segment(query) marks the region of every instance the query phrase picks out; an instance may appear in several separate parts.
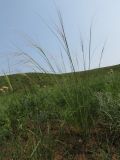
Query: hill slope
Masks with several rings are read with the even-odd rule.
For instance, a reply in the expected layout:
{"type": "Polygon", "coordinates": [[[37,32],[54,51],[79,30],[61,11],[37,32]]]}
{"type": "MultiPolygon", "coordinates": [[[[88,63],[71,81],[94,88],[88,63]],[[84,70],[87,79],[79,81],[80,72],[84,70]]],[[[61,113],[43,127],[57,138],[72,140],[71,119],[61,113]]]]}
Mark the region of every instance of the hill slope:
{"type": "Polygon", "coordinates": [[[9,90],[5,92],[0,92],[0,159],[5,160],[11,159],[20,160],[24,160],[28,159],[35,160],[119,160],[120,158],[120,81],[120,65],[113,66],[104,68],[81,72],[62,74],[61,75],[49,74],[33,73],[19,74],[1,77],[0,82],[1,87],[4,85],[10,87],[12,86],[13,90],[9,90]]]}
{"type": "MultiPolygon", "coordinates": [[[[45,85],[50,86],[54,85],[55,81],[53,80],[57,79],[57,80],[61,79],[65,77],[69,77],[72,73],[59,74],[53,75],[55,74],[38,73],[25,73],[23,74],[18,74],[8,75],[8,77],[15,91],[31,87],[31,85],[35,85],[37,84],[41,86],[39,87],[44,87],[45,85]]],[[[115,73],[119,73],[120,71],[120,65],[115,65],[113,66],[112,66],[101,68],[85,71],[80,72],[76,72],[77,77],[81,79],[82,78],[88,78],[88,76],[90,77],[103,76],[109,72],[111,68],[115,73]]],[[[6,80],[6,76],[1,76],[0,79],[0,87],[4,86],[8,86],[8,81],[6,80]]]]}

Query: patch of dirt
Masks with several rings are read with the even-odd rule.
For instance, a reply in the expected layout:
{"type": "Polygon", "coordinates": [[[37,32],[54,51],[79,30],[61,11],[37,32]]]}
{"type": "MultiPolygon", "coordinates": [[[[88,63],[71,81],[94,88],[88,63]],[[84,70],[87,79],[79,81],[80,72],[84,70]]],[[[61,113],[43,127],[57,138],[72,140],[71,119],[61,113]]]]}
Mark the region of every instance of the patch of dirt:
{"type": "Polygon", "coordinates": [[[80,154],[75,156],[74,160],[88,160],[86,156],[84,155],[86,154],[80,154]]]}
{"type": "Polygon", "coordinates": [[[62,153],[58,152],[55,152],[54,159],[55,160],[64,160],[63,157],[62,153]]]}

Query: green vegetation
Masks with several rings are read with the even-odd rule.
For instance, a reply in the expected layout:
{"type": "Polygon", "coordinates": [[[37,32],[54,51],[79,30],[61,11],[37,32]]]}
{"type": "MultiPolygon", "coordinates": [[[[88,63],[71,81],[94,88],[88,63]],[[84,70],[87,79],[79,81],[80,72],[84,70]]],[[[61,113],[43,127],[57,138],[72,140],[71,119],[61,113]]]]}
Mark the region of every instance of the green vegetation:
{"type": "Polygon", "coordinates": [[[119,142],[120,128],[120,65],[116,66],[82,72],[57,75],[51,74],[44,74],[34,73],[14,75],[6,76],[1,77],[0,80],[1,88],[3,85],[9,87],[10,90],[0,93],[0,160],[6,160],[10,159],[17,160],[24,160],[28,159],[35,160],[75,160],[79,159],[102,160],[120,160],[120,146],[119,142]]]}

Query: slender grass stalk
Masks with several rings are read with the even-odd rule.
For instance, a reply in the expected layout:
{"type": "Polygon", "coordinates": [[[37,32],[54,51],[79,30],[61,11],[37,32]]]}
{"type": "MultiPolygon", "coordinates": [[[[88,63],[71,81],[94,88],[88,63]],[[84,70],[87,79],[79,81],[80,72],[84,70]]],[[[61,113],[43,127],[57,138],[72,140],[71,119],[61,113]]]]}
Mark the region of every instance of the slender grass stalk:
{"type": "Polygon", "coordinates": [[[10,80],[8,75],[4,73],[4,78],[5,76],[6,82],[7,82],[11,92],[12,90],[13,92],[13,88],[10,80]]]}
{"type": "Polygon", "coordinates": [[[91,67],[91,49],[92,37],[92,23],[90,27],[89,38],[89,69],[88,67],[89,71],[91,67]]]}
{"type": "Polygon", "coordinates": [[[60,33],[58,30],[58,33],[63,41],[65,48],[64,46],[65,50],[65,51],[69,59],[69,60],[71,67],[72,72],[75,72],[75,69],[74,64],[72,58],[72,57],[69,46],[66,35],[64,27],[64,24],[61,13],[58,9],[58,15],[61,29],[60,33]]]}
{"type": "Polygon", "coordinates": [[[63,65],[64,72],[66,73],[66,68],[63,56],[62,50],[60,48],[60,52],[63,65]]]}
{"type": "Polygon", "coordinates": [[[82,55],[83,59],[83,63],[84,71],[86,70],[86,57],[84,49],[84,44],[82,38],[80,36],[80,40],[81,44],[79,45],[81,45],[82,55]]]}
{"type": "Polygon", "coordinates": [[[106,41],[103,46],[101,51],[99,64],[99,69],[101,66],[101,64],[103,57],[106,44],[106,41]]]}
{"type": "Polygon", "coordinates": [[[30,156],[30,159],[33,157],[39,146],[41,142],[41,139],[40,139],[35,147],[32,152],[30,156]]]}

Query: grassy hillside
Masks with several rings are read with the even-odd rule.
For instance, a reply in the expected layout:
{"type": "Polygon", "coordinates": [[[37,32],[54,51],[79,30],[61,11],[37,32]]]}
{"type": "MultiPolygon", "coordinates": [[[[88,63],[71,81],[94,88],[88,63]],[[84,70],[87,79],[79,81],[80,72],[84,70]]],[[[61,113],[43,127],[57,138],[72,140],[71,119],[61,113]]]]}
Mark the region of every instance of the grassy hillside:
{"type": "Polygon", "coordinates": [[[120,146],[119,142],[120,128],[120,65],[110,67],[75,73],[69,73],[60,75],[35,73],[21,74],[0,77],[0,87],[7,86],[8,90],[0,91],[0,160],[6,160],[10,159],[17,160],[24,160],[28,159],[35,160],[84,160],[120,160],[120,146]]]}
{"type": "MultiPolygon", "coordinates": [[[[15,91],[27,88],[30,88],[31,85],[36,85],[36,84],[40,86],[40,87],[44,87],[45,85],[49,86],[53,86],[55,83],[55,79],[60,80],[58,79],[63,79],[65,77],[70,77],[71,73],[59,74],[53,75],[55,74],[38,73],[27,73],[23,74],[17,74],[9,75],[8,77],[10,81],[12,86],[13,86],[14,90],[15,91]]],[[[94,77],[99,76],[103,76],[107,74],[110,70],[111,69],[115,70],[114,71],[114,73],[118,73],[119,75],[120,69],[120,65],[116,65],[114,66],[106,67],[98,69],[88,70],[89,71],[76,72],[77,77],[81,79],[82,78],[88,78],[89,75],[91,79],[92,75],[94,77]]],[[[5,86],[3,85],[8,86],[8,83],[5,76],[1,76],[0,79],[0,87],[5,86]]]]}

